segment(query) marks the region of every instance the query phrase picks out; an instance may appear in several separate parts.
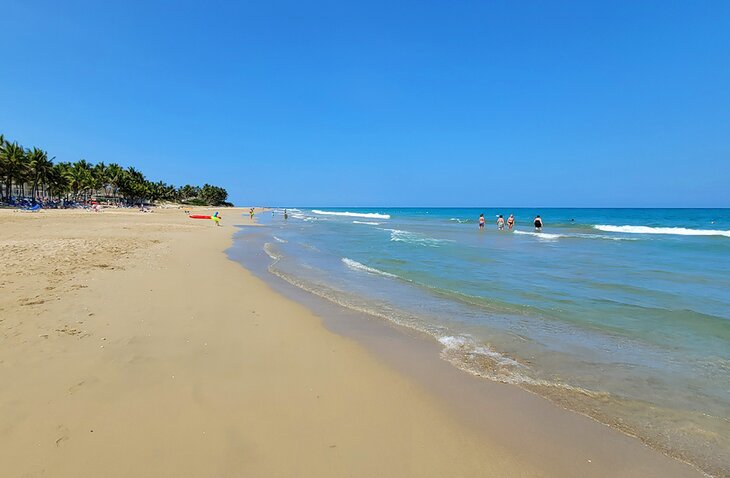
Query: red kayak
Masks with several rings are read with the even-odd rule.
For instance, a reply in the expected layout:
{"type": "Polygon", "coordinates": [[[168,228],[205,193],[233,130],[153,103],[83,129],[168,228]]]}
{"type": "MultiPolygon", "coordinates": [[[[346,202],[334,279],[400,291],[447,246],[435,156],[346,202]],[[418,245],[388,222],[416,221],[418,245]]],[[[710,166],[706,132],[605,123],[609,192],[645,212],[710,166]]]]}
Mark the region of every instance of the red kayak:
{"type": "Polygon", "coordinates": [[[211,216],[209,215],[189,215],[189,218],[196,219],[211,219],[211,216]]]}

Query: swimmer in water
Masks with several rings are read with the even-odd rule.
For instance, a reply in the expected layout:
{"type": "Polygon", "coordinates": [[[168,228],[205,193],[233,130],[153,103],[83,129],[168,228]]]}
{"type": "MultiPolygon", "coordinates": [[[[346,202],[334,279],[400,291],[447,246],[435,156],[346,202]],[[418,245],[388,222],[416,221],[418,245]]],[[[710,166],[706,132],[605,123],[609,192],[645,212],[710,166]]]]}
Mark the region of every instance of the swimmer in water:
{"type": "Polygon", "coordinates": [[[505,222],[503,217],[504,216],[500,214],[498,217],[497,222],[498,230],[504,230],[505,222]]]}
{"type": "Polygon", "coordinates": [[[479,230],[484,229],[485,223],[485,221],[484,214],[480,214],[479,219],[479,230]]]}
{"type": "Polygon", "coordinates": [[[541,215],[537,215],[534,220],[534,224],[535,230],[539,232],[542,230],[543,224],[542,220],[540,216],[541,215]]]}
{"type": "Polygon", "coordinates": [[[507,221],[508,229],[511,231],[514,225],[514,217],[511,213],[507,221]]]}
{"type": "Polygon", "coordinates": [[[284,211],[284,219],[287,220],[288,218],[288,214],[286,208],[284,211]]]}

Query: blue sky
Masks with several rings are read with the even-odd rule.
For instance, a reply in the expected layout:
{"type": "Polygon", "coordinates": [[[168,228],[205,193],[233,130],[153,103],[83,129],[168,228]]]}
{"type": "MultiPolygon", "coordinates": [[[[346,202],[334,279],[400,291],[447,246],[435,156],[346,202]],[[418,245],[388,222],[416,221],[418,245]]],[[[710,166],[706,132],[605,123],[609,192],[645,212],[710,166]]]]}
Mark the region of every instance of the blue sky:
{"type": "Polygon", "coordinates": [[[24,0],[3,2],[3,26],[0,30],[0,133],[27,146],[41,146],[60,160],[104,161],[137,166],[151,179],[179,184],[208,182],[224,186],[237,204],[352,206],[730,206],[730,2],[587,2],[503,1],[445,2],[276,2],[40,2],[24,0]]]}

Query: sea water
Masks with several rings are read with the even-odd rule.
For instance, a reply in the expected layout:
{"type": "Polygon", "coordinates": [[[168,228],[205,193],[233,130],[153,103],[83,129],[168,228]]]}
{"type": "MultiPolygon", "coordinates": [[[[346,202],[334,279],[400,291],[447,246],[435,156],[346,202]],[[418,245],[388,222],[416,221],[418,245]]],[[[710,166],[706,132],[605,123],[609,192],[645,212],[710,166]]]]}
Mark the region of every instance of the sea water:
{"type": "Polygon", "coordinates": [[[261,228],[247,228],[237,235],[237,247],[265,251],[268,273],[334,303],[427,333],[442,344],[442,357],[464,371],[488,379],[515,384],[635,436],[663,452],[692,463],[713,474],[730,477],[730,209],[425,209],[289,208],[286,221],[280,209],[260,215],[261,228]],[[496,215],[516,217],[514,229],[497,230],[496,215]],[[545,227],[537,232],[532,224],[535,214],[541,214],[545,227]],[[484,213],[486,229],[478,229],[478,216],[484,213]]]}

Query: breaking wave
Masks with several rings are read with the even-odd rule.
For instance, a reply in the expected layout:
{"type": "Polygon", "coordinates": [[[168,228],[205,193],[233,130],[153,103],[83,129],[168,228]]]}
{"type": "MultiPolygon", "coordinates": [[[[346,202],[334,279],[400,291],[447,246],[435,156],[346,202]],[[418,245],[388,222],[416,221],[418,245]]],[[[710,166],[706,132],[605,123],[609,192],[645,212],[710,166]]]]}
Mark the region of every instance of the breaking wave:
{"type": "Polygon", "coordinates": [[[593,228],[606,232],[612,232],[636,234],[659,234],[674,235],[697,236],[719,236],[730,237],[730,230],[716,230],[692,229],[677,227],[660,227],[638,226],[622,225],[624,226],[604,225],[594,225],[593,228]]]}
{"type": "Polygon", "coordinates": [[[342,258],[341,260],[345,265],[351,269],[381,275],[387,277],[393,278],[397,278],[396,275],[373,268],[351,259],[347,258],[342,258]]]}
{"type": "Polygon", "coordinates": [[[443,244],[449,242],[453,242],[453,241],[429,237],[422,234],[406,231],[395,229],[382,229],[391,233],[390,241],[397,242],[404,242],[427,247],[438,247],[443,244]]]}
{"type": "Polygon", "coordinates": [[[534,232],[515,230],[513,234],[525,235],[529,235],[537,237],[544,240],[556,240],[562,237],[566,237],[565,235],[559,234],[554,234],[538,232],[534,232]]]}
{"type": "Polygon", "coordinates": [[[361,221],[353,220],[352,223],[355,224],[372,225],[376,226],[381,224],[377,222],[361,221]]]}
{"type": "Polygon", "coordinates": [[[316,210],[312,210],[312,213],[320,215],[346,216],[351,217],[371,218],[380,219],[390,219],[391,216],[387,214],[369,213],[346,212],[336,211],[324,211],[314,209],[316,210]]]}

